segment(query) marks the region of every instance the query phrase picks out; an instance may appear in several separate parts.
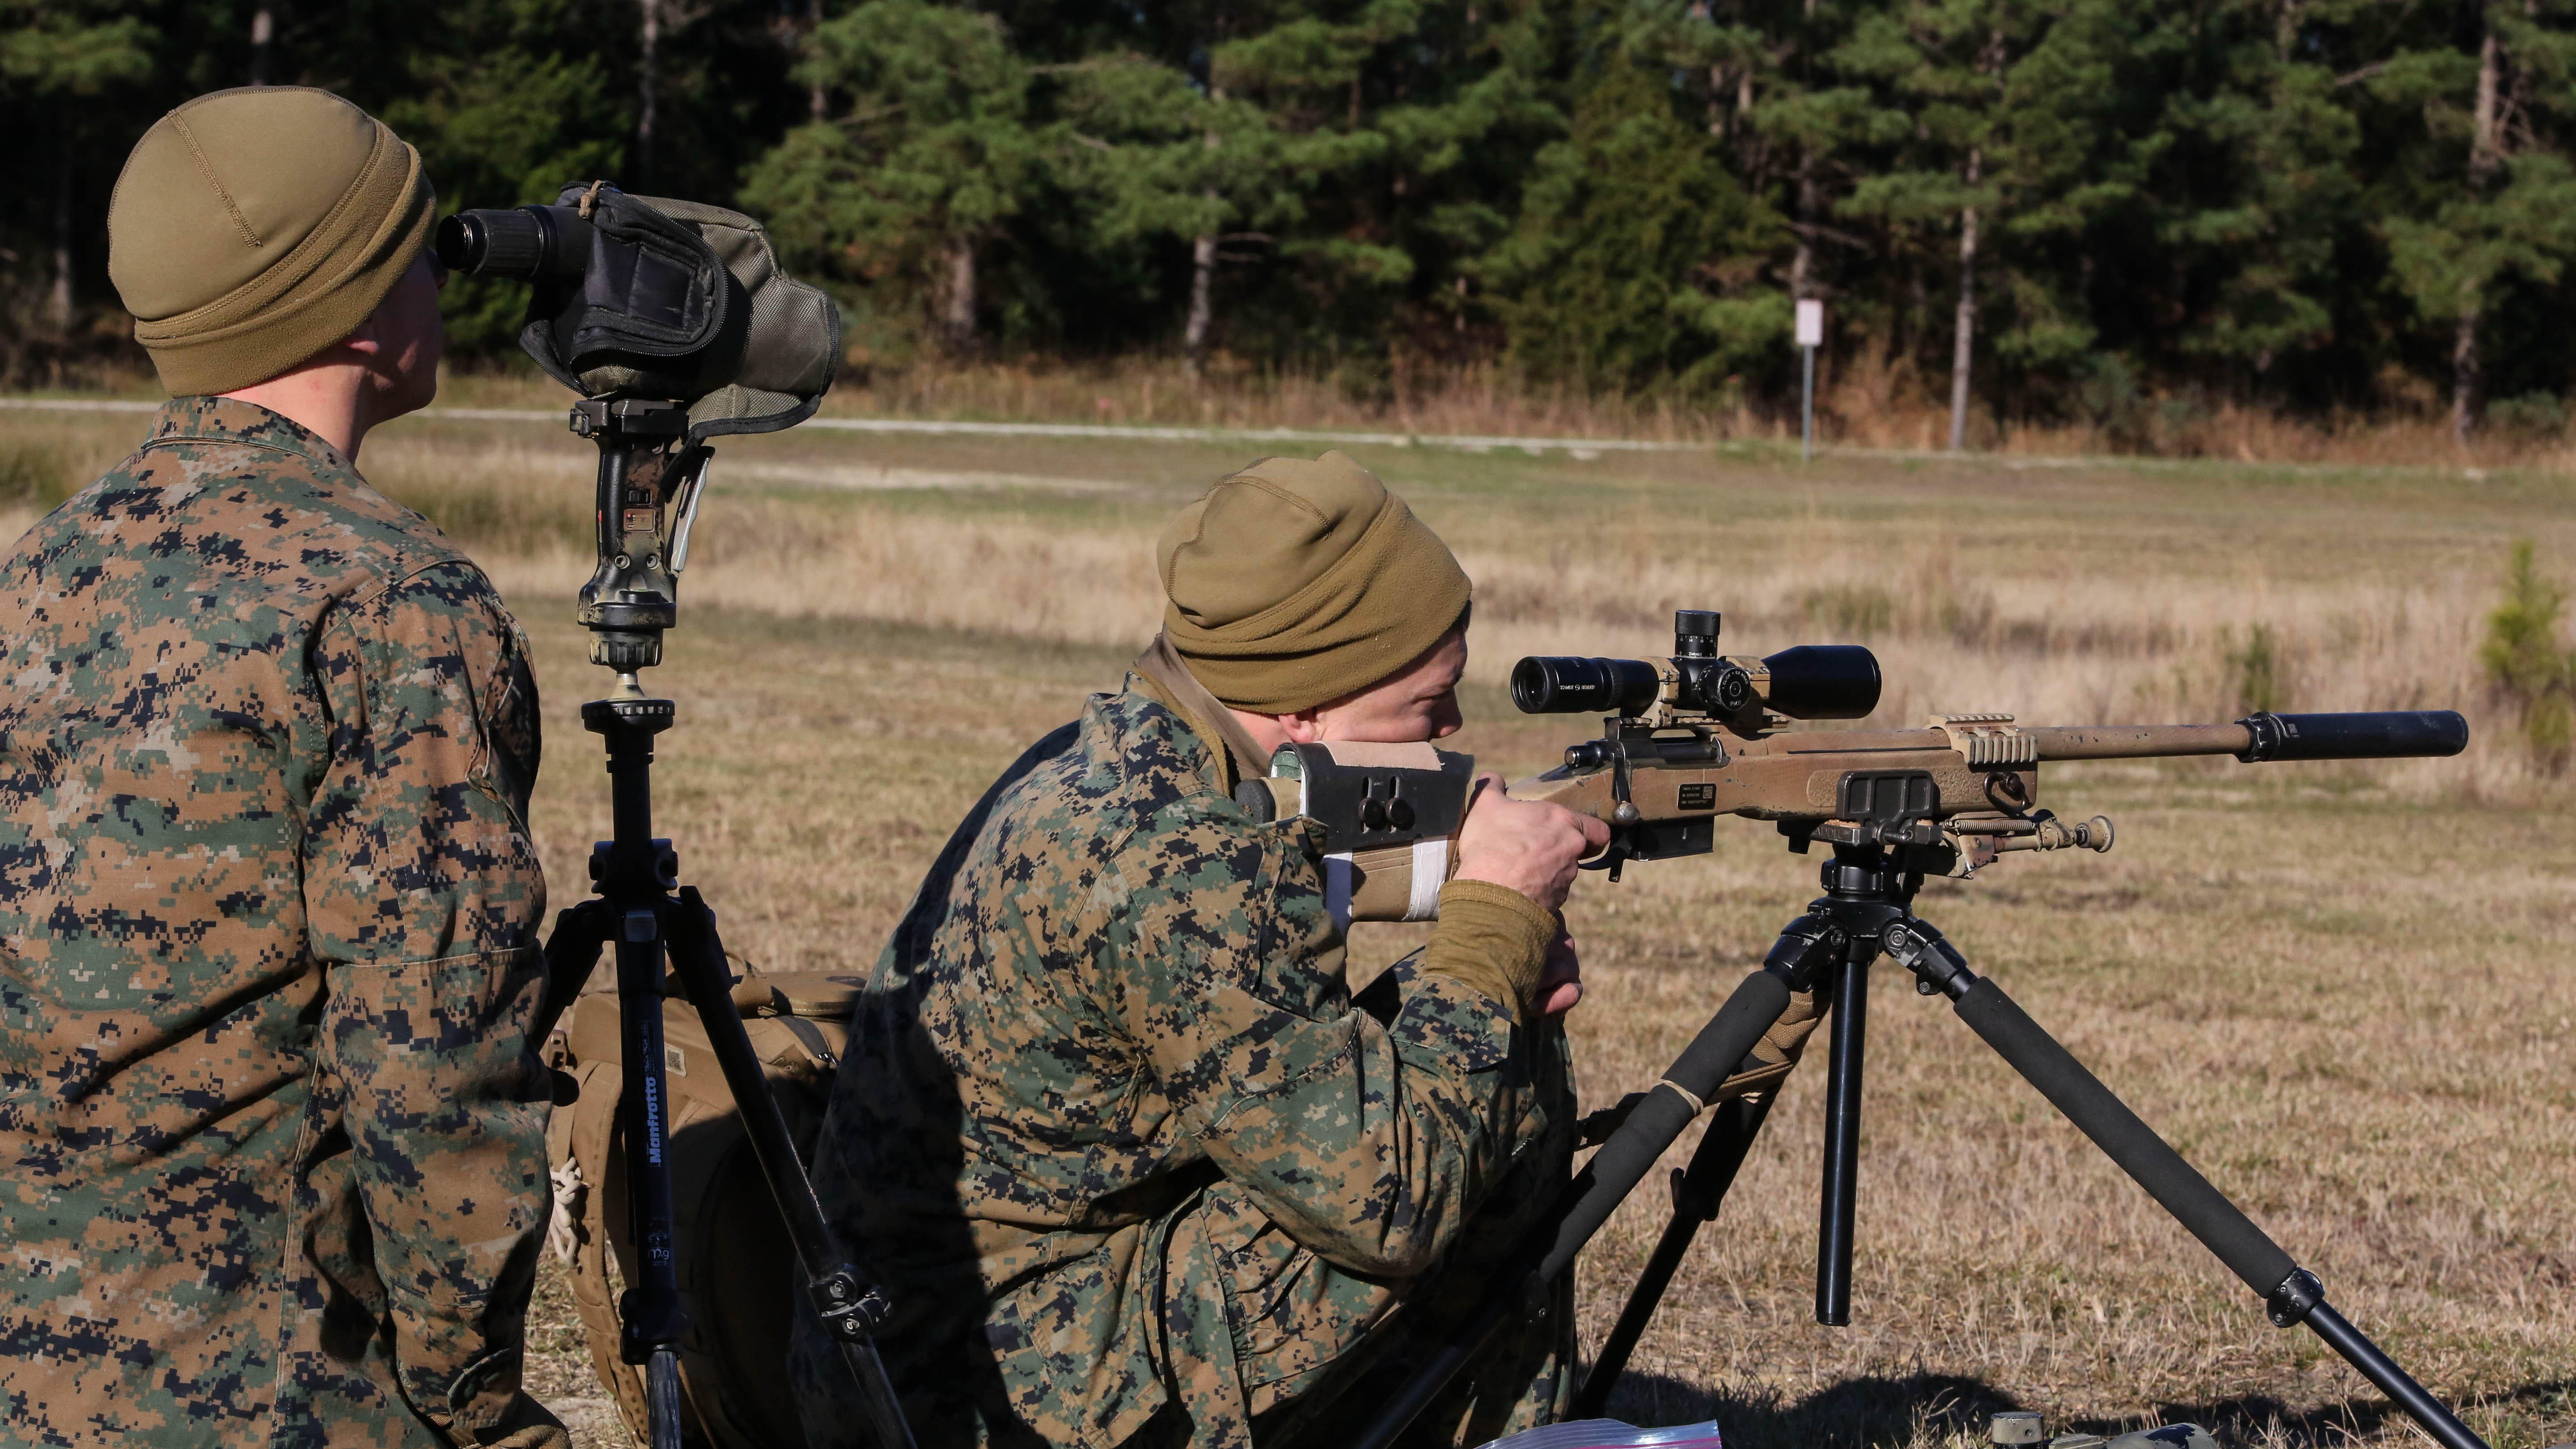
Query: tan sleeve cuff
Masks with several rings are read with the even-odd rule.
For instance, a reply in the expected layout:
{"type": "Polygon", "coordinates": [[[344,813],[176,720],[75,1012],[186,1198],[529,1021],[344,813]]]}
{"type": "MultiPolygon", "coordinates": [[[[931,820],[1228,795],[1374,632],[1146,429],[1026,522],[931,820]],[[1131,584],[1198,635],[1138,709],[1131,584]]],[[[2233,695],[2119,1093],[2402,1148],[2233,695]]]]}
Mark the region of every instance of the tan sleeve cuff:
{"type": "Polygon", "coordinates": [[[1438,921],[1424,954],[1421,970],[1454,978],[1509,1008],[1518,1022],[1539,981],[1549,947],[1561,928],[1557,916],[1508,886],[1474,880],[1452,880],[1440,892],[1438,921]]]}

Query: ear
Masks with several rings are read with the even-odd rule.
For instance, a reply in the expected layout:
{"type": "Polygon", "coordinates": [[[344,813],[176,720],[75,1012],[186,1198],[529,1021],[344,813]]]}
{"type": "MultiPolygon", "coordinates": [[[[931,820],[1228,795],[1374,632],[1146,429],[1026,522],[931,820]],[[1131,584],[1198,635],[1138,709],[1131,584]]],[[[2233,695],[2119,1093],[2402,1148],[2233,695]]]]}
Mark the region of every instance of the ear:
{"type": "Polygon", "coordinates": [[[366,359],[372,359],[380,353],[383,345],[379,336],[377,313],[371,312],[340,345],[366,359]]]}
{"type": "Polygon", "coordinates": [[[1290,742],[1301,744],[1321,742],[1323,730],[1318,710],[1312,708],[1295,713],[1275,716],[1283,732],[1290,742]]]}

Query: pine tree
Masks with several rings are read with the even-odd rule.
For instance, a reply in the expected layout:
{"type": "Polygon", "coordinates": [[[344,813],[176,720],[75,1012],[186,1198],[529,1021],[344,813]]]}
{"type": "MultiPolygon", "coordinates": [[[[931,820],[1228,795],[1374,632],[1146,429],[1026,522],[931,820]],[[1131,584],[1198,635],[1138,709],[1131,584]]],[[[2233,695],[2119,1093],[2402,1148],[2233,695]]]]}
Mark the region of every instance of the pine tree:
{"type": "Polygon", "coordinates": [[[2009,122],[2004,112],[2004,77],[2013,42],[2032,19],[1992,0],[1903,0],[1888,10],[1864,17],[1834,58],[1845,71],[1880,84],[1883,108],[1869,119],[1868,138],[1889,147],[1890,162],[1862,178],[1838,208],[1844,215],[1874,218],[1897,228],[1957,220],[1957,298],[1953,330],[1949,448],[1963,449],[1971,388],[1981,227],[1990,223],[2002,190],[1996,171],[2009,122]]]}
{"type": "MultiPolygon", "coordinates": [[[[457,54],[420,56],[413,92],[383,105],[381,117],[420,149],[444,210],[548,202],[567,184],[622,177],[627,113],[619,102],[622,89],[596,54],[566,53],[546,45],[552,36],[503,32],[457,54]]],[[[467,355],[512,353],[527,298],[525,287],[511,282],[459,277],[450,283],[442,302],[452,347],[467,355]]]]}
{"type": "Polygon", "coordinates": [[[2339,7],[2302,0],[2241,0],[2206,14],[2158,10],[2137,51],[2174,58],[2172,66],[2129,78],[2128,89],[2163,98],[2140,143],[2152,149],[2152,199],[2118,250],[2144,283],[2135,294],[2139,306],[2189,314],[2173,338],[2180,363],[2212,358],[2247,367],[2257,379],[2271,373],[2281,357],[2330,339],[2339,301],[2338,251],[2355,237],[2360,222],[2359,125],[2351,110],[2352,80],[2337,75],[2340,46],[2327,26],[2339,7]],[[2165,280],[2155,280],[2151,250],[2163,251],[2165,280]]]}
{"type": "Polygon", "coordinates": [[[156,35],[143,19],[106,0],[12,0],[0,6],[0,83],[9,101],[28,101],[50,116],[53,145],[50,254],[51,272],[46,318],[58,340],[70,336],[77,316],[75,247],[78,230],[79,177],[87,136],[84,122],[102,93],[140,81],[150,72],[150,46],[156,35]]]}
{"type": "Polygon", "coordinates": [[[1956,218],[1956,290],[1951,338],[1949,447],[1963,449],[1981,318],[2001,312],[1989,344],[1998,357],[2025,371],[2064,374],[2084,364],[2096,340],[2079,276],[2071,286],[2054,253],[2070,249],[2084,255],[2084,235],[2101,216],[2133,199],[2143,178],[2143,148],[2116,125],[2118,61],[2133,45],[2139,8],[2119,0],[2041,6],[2021,0],[1902,0],[1860,22],[1833,59],[1848,74],[1874,81],[1879,104],[1862,129],[1862,143],[1876,155],[1837,210],[1899,231],[1932,228],[1956,218]]]}
{"type": "Polygon", "coordinates": [[[1469,323],[1477,258],[1510,229],[1522,175],[1539,145],[1563,129],[1563,114],[1542,94],[1544,70],[1559,63],[1550,45],[1548,5],[1469,0],[1293,0],[1289,3],[1227,7],[1233,37],[1210,48],[1210,87],[1260,110],[1291,184],[1306,198],[1304,223],[1278,237],[1264,295],[1254,307],[1272,354],[1334,360],[1346,388],[1392,398],[1403,358],[1460,351],[1469,323]]]}
{"type": "Polygon", "coordinates": [[[2483,408],[2489,366],[2481,331],[2501,287],[2515,279],[2554,284],[2576,246],[2576,176],[2562,142],[2576,111],[2576,37],[2566,29],[2569,6],[2537,0],[2492,0],[2469,8],[2471,42],[2458,48],[2435,46],[2400,53],[2369,83],[2380,100],[2418,109],[2434,145],[2452,154],[2432,163],[2431,205],[2416,214],[2391,216],[2385,223],[2392,272],[2426,322],[2450,324],[2452,381],[2451,424],[2456,439],[2466,443],[2483,408]]]}
{"type": "Polygon", "coordinates": [[[1790,321],[1789,295],[1756,280],[1763,257],[1783,239],[1779,218],[1744,191],[1703,129],[1676,115],[1666,70],[1619,55],[1606,61],[1577,104],[1571,136],[1541,151],[1518,227],[1483,263],[1511,338],[1511,358],[1532,376],[1565,378],[1589,387],[1635,392],[1667,385],[1700,394],[1783,344],[1790,321]]]}
{"type": "Polygon", "coordinates": [[[929,300],[934,336],[951,352],[966,352],[977,343],[979,254],[1023,208],[1039,178],[1041,140],[1029,123],[1029,71],[992,18],[920,0],[871,0],[818,28],[801,74],[848,104],[840,116],[799,127],[753,169],[744,186],[745,202],[765,214],[796,265],[868,287],[892,284],[929,300]]]}
{"type": "Polygon", "coordinates": [[[1161,236],[1185,241],[1191,246],[1191,278],[1183,338],[1186,371],[1194,381],[1202,372],[1214,327],[1216,270],[1230,247],[1276,242],[1275,231],[1303,217],[1301,148],[1272,128],[1261,108],[1227,96],[1223,87],[1128,51],[1089,58],[1063,74],[1049,153],[1059,179],[1091,206],[1096,242],[1111,250],[1161,236]]]}

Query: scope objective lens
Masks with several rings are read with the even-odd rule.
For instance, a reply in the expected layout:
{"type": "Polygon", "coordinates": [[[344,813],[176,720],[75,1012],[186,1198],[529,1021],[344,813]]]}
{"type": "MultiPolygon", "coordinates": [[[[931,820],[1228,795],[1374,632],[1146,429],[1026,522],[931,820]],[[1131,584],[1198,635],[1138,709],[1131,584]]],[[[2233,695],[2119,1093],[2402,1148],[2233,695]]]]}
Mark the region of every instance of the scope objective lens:
{"type": "Polygon", "coordinates": [[[1875,710],[1881,693],[1880,673],[1873,654],[1865,647],[1853,645],[1800,645],[1764,658],[1770,677],[1764,700],[1770,709],[1799,719],[1860,719],[1875,710]]]}

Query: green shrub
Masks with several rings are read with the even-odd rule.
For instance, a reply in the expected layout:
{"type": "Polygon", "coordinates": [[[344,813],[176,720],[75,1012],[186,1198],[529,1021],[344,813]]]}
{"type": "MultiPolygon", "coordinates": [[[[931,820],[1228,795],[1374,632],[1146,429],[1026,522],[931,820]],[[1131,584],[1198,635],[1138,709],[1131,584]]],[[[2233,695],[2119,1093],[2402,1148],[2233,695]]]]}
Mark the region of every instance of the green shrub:
{"type": "Polygon", "coordinates": [[[2486,411],[2485,420],[2494,430],[2540,439],[2561,437],[2568,431],[2569,415],[2566,403],[2554,394],[2530,393],[2491,402],[2486,411]]]}
{"type": "Polygon", "coordinates": [[[2251,626],[2241,649],[2232,643],[2232,631],[2222,630],[2219,638],[2237,708],[2249,713],[2276,711],[2287,702],[2286,666],[2280,655],[2279,642],[2270,625],[2258,622],[2251,626]]]}
{"type": "Polygon", "coordinates": [[[2564,587],[2538,573],[2533,542],[2519,539],[2511,548],[2501,604],[2488,615],[2487,634],[2479,652],[2491,684],[2502,698],[2520,710],[2525,738],[2535,758],[2553,770],[2565,766],[2576,724],[2576,711],[2571,711],[2571,696],[2576,694],[2576,657],[2560,647],[2559,625],[2566,598],[2564,587]]]}

